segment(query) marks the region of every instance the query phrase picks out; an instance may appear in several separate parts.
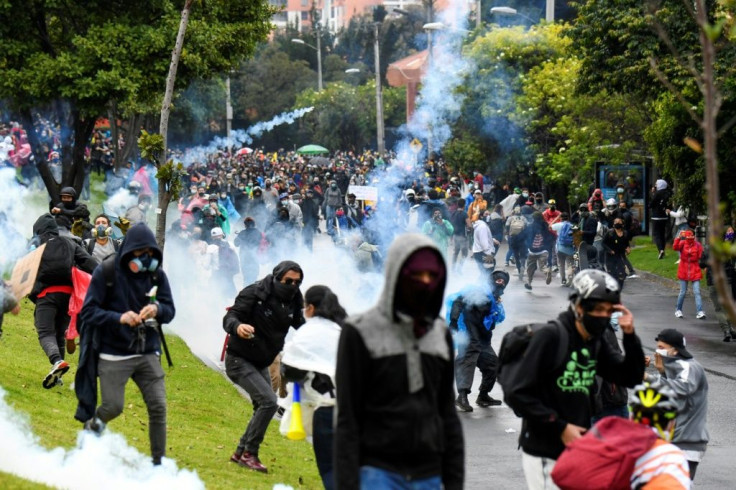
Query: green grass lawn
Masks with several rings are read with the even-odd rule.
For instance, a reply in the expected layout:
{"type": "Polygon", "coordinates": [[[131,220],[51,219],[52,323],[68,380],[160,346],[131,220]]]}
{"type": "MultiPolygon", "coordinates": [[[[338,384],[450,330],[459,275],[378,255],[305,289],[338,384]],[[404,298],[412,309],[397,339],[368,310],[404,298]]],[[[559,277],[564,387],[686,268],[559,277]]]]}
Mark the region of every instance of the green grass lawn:
{"type": "MultiPolygon", "coordinates": [[[[321,484],[310,443],[304,441],[293,442],[280,435],[277,421],[272,422],[260,452],[261,459],[270,471],[265,475],[248,470],[229,462],[229,458],[236,446],[252,413],[252,406],[225,377],[209,368],[193,355],[181,339],[170,335],[168,341],[175,367],[165,367],[168,405],[168,438],[167,456],[175,460],[179,467],[196,471],[209,489],[247,488],[252,489],[268,489],[280,482],[296,488],[320,488],[321,484]]],[[[33,305],[25,299],[20,316],[6,315],[0,345],[0,384],[7,392],[6,400],[15,410],[26,414],[34,433],[38,436],[40,444],[47,448],[57,447],[70,448],[75,446],[77,433],[82,427],[73,417],[76,407],[76,396],[70,388],[79,354],[67,356],[73,368],[65,377],[66,385],[45,391],[40,383],[50,368],[48,361],[39,345],[33,323],[33,305]]],[[[146,408],[133,381],[127,385],[125,412],[109,424],[108,429],[124,435],[130,445],[149,456],[146,408]]],[[[0,489],[46,488],[4,473],[0,473],[0,489]]]]}
{"type": "Polygon", "coordinates": [[[667,278],[677,280],[677,271],[678,265],[674,263],[678,260],[677,252],[671,249],[671,244],[666,247],[665,256],[662,260],[658,260],[658,251],[650,236],[636,236],[633,241],[635,245],[631,250],[629,259],[636,270],[641,270],[667,278]]]}

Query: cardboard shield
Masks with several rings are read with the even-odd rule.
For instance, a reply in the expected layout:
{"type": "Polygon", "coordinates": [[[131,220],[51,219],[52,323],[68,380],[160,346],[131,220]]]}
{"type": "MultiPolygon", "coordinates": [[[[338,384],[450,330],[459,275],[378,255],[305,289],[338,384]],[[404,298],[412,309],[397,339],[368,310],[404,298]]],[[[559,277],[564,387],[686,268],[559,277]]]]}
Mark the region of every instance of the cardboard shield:
{"type": "Polygon", "coordinates": [[[19,300],[30,293],[35,283],[40,263],[46,244],[43,245],[18,260],[13,270],[9,283],[15,297],[19,300]]]}

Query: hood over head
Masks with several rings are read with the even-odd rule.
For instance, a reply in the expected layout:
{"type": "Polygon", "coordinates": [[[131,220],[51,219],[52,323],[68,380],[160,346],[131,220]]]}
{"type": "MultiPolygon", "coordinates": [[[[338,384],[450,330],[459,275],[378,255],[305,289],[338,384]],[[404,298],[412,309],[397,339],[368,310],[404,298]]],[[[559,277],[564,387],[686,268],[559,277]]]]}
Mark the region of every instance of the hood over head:
{"type": "Polygon", "coordinates": [[[143,223],[137,223],[130,227],[120,247],[118,260],[122,265],[131,260],[132,252],[139,249],[147,248],[151,248],[153,253],[153,257],[157,259],[161,265],[163,259],[161,251],[157,243],[154,235],[150,228],[143,223]]]}
{"type": "MultiPolygon", "coordinates": [[[[41,237],[58,236],[59,232],[58,225],[54,216],[49,213],[47,213],[40,216],[36,221],[33,226],[33,235],[41,237]]],[[[41,240],[44,242],[46,240],[41,240]]]]}
{"type": "Polygon", "coordinates": [[[662,179],[658,179],[655,183],[655,187],[657,191],[667,189],[668,185],[666,181],[662,179]]]}
{"type": "Polygon", "coordinates": [[[74,199],[72,200],[76,200],[77,196],[76,190],[72,187],[65,187],[61,189],[60,194],[61,195],[69,195],[74,199]]]}
{"type": "Polygon", "coordinates": [[[436,286],[429,296],[421,298],[425,304],[425,317],[436,318],[440,311],[447,277],[445,260],[435,244],[429,237],[419,234],[402,234],[395,239],[388,252],[386,263],[384,288],[380,297],[378,307],[390,318],[395,318],[398,298],[397,289],[402,273],[406,273],[405,266],[409,265],[413,268],[417,268],[417,260],[426,261],[429,268],[436,269],[438,274],[436,286]],[[417,254],[416,260],[408,260],[413,257],[417,254]],[[427,252],[431,257],[426,256],[427,252]],[[426,260],[430,258],[434,260],[426,260]]]}
{"type": "Polygon", "coordinates": [[[302,280],[304,279],[304,274],[302,269],[300,265],[293,261],[288,260],[284,260],[275,266],[272,272],[272,274],[275,280],[280,281],[286,272],[291,270],[295,271],[299,273],[302,280]]]}

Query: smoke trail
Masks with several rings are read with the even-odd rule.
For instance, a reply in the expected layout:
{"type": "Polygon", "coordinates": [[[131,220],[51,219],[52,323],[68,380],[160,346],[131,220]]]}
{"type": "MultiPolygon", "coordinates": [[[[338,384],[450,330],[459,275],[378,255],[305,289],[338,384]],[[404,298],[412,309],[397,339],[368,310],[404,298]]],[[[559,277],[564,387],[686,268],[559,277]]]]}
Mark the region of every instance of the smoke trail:
{"type": "Polygon", "coordinates": [[[466,28],[469,3],[461,0],[455,0],[439,14],[439,21],[446,26],[443,30],[432,31],[432,44],[429,48],[431,55],[429,68],[422,81],[422,88],[417,97],[416,110],[407,126],[409,138],[415,137],[425,141],[431,141],[432,150],[436,151],[441,149],[451,137],[451,125],[460,115],[464,96],[456,93],[456,89],[464,83],[468,74],[475,69],[474,65],[461,54],[462,40],[468,32],[466,28]]]}
{"type": "Polygon", "coordinates": [[[24,255],[27,250],[27,243],[26,236],[30,237],[33,223],[37,217],[48,210],[43,204],[43,197],[39,200],[32,199],[29,191],[18,183],[14,169],[4,168],[0,170],[0,243],[2,243],[2,253],[0,253],[0,275],[10,270],[17,259],[24,255]]]}
{"type": "Polygon", "coordinates": [[[144,455],[128,445],[122,436],[108,432],[99,437],[83,431],[78,434],[76,449],[66,450],[59,447],[49,450],[42,447],[32,433],[28,421],[9,406],[5,399],[6,392],[0,387],[0,432],[3,436],[3,442],[0,446],[0,470],[14,474],[23,478],[58,488],[83,489],[152,489],[166,488],[189,489],[205,489],[204,485],[195,471],[179,470],[173,460],[164,458],[161,466],[153,467],[149,456],[144,455]]]}
{"type": "Polygon", "coordinates": [[[246,130],[233,130],[230,137],[216,137],[207,145],[191,148],[186,150],[183,163],[187,166],[196,161],[204,161],[208,155],[214,154],[223,148],[239,147],[253,143],[254,138],[258,137],[277,126],[285,124],[290,124],[312,111],[315,107],[307,107],[284,113],[278,115],[269,121],[258,123],[246,130]]]}

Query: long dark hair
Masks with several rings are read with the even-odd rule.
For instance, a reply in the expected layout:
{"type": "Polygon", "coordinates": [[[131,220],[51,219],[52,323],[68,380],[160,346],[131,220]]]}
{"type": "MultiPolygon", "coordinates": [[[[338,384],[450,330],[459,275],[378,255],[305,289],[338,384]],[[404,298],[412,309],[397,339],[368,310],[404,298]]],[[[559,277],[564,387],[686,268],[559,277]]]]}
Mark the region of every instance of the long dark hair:
{"type": "Polygon", "coordinates": [[[327,319],[336,323],[341,326],[348,315],[342,306],[341,306],[337,297],[328,286],[320,285],[316,285],[309,288],[304,295],[304,305],[313,305],[315,309],[313,315],[327,319]]]}

